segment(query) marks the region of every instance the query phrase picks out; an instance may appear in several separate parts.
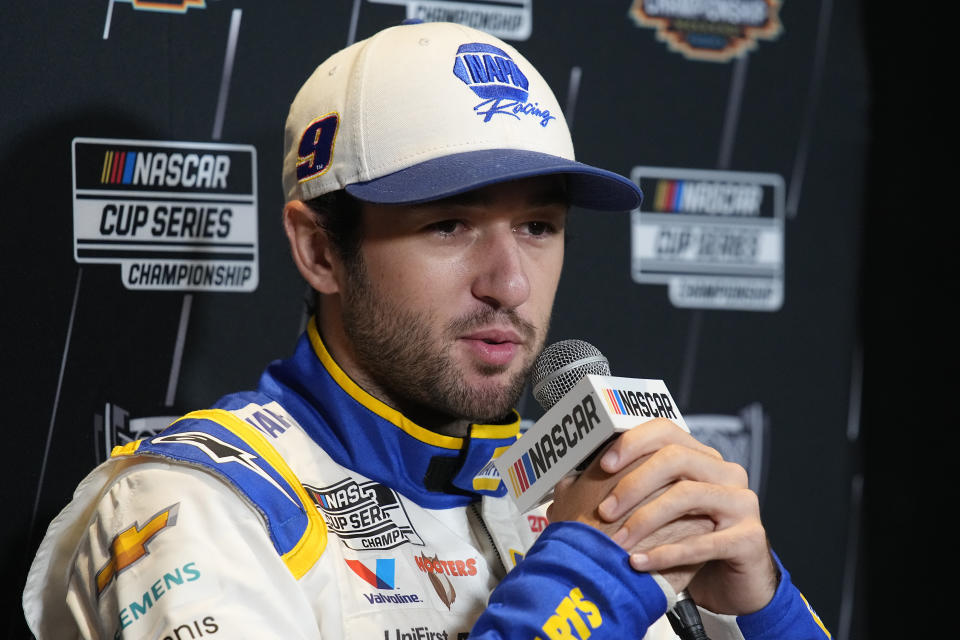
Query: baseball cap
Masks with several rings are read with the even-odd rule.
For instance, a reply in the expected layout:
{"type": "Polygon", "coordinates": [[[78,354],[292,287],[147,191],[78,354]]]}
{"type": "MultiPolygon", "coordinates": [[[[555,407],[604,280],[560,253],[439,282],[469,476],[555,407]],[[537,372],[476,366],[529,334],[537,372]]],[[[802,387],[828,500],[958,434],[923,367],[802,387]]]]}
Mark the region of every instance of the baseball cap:
{"type": "Polygon", "coordinates": [[[417,23],[391,27],[339,51],[320,64],[302,86],[291,105],[285,127],[283,185],[287,200],[307,200],[341,188],[362,201],[383,204],[413,204],[447,197],[503,181],[549,174],[566,174],[571,205],[600,210],[629,210],[639,206],[642,195],[637,185],[621,175],[575,161],[571,135],[556,98],[536,69],[514,48],[489,34],[454,23],[417,23]]]}

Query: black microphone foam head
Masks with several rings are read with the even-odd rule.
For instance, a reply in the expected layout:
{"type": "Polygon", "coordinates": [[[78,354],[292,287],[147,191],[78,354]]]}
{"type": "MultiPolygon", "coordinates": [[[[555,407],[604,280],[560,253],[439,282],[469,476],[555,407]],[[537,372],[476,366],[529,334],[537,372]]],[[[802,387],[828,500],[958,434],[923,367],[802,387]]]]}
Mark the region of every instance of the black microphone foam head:
{"type": "Polygon", "coordinates": [[[533,395],[544,410],[548,410],[586,375],[590,374],[610,376],[611,372],[608,361],[596,347],[584,341],[571,339],[557,342],[547,347],[536,359],[531,376],[531,383],[533,387],[533,395]]]}

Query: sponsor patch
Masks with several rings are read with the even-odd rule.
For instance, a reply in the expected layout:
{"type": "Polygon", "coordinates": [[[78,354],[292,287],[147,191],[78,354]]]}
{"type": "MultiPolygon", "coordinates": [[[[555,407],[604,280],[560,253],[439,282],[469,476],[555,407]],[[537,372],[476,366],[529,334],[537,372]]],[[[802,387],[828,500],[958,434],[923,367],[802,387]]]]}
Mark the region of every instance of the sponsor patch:
{"type": "Polygon", "coordinates": [[[221,629],[212,615],[207,615],[201,619],[179,624],[173,627],[160,638],[160,640],[191,640],[214,634],[221,629]]]}
{"type": "Polygon", "coordinates": [[[363,563],[357,560],[346,559],[345,561],[350,569],[358,576],[375,588],[383,590],[393,590],[395,583],[396,563],[395,559],[377,559],[375,562],[375,569],[372,571],[366,567],[363,563]]]}
{"type": "Polygon", "coordinates": [[[406,18],[417,19],[427,22],[452,22],[462,24],[489,33],[502,39],[523,41],[528,39],[532,33],[532,0],[369,0],[375,3],[401,5],[406,7],[406,18]]]}
{"type": "Polygon", "coordinates": [[[538,515],[528,515],[527,518],[531,532],[536,533],[540,533],[546,528],[549,523],[546,517],[538,515]]]}
{"type": "Polygon", "coordinates": [[[368,605],[384,606],[391,607],[397,606],[406,608],[413,607],[421,607],[425,606],[425,599],[418,593],[382,593],[387,592],[400,591],[397,581],[396,558],[377,558],[372,567],[367,563],[352,559],[345,559],[345,563],[356,576],[368,585],[373,587],[378,591],[362,594],[368,605]]]}
{"type": "MultiPolygon", "coordinates": [[[[384,640],[452,640],[454,636],[445,630],[441,631],[435,631],[426,626],[418,626],[405,629],[396,628],[384,630],[384,640]]],[[[456,640],[466,640],[469,634],[466,632],[457,633],[456,640]]]]}
{"type": "Polygon", "coordinates": [[[579,588],[573,588],[560,602],[555,609],[555,613],[548,618],[541,627],[547,639],[552,640],[563,640],[571,638],[587,638],[592,635],[592,631],[602,626],[603,620],[599,608],[592,602],[584,598],[579,588]],[[574,630],[577,635],[573,635],[574,630]]]}
{"type": "Polygon", "coordinates": [[[300,504],[295,495],[291,496],[290,492],[283,487],[255,461],[259,459],[256,455],[244,449],[235,446],[209,434],[199,431],[184,431],[154,437],[150,440],[150,444],[186,444],[198,449],[217,464],[223,464],[234,463],[254,473],[265,480],[299,508],[300,504]]]}
{"type": "Polygon", "coordinates": [[[271,438],[276,439],[297,422],[277,402],[273,401],[264,405],[252,403],[231,412],[271,438]]]}
{"type": "Polygon", "coordinates": [[[391,489],[373,481],[358,482],[350,477],[324,488],[303,485],[322,514],[329,531],[338,537],[347,548],[358,550],[381,550],[394,548],[407,543],[423,546],[424,542],[412,525],[399,495],[391,489]]]}
{"type": "MultiPolygon", "coordinates": [[[[497,469],[493,460],[490,460],[477,474],[472,480],[473,488],[479,491],[483,490],[496,491],[500,486],[502,479],[497,469]]],[[[500,452],[495,452],[493,457],[498,457],[500,452]]]]}
{"type": "Polygon", "coordinates": [[[776,39],[783,30],[779,16],[780,0],[634,0],[628,12],[638,27],[656,29],[656,37],[667,44],[668,48],[692,60],[719,62],[726,62],[755,48],[759,39],[770,40],[776,39]]]}
{"type": "Polygon", "coordinates": [[[782,306],[784,297],[784,242],[785,216],[783,179],[775,174],[650,167],[634,167],[631,177],[650,196],[631,214],[632,280],[642,284],[667,284],[669,297],[674,306],[688,308],[776,311],[782,306]]]}
{"type": "Polygon", "coordinates": [[[116,576],[149,554],[148,544],[158,535],[169,528],[176,525],[179,503],[175,503],[157,513],[141,526],[135,522],[126,529],[115,536],[110,545],[110,557],[106,564],[97,571],[96,578],[97,593],[99,597],[116,576]]]}
{"type": "Polygon", "coordinates": [[[477,575],[476,558],[468,558],[464,560],[441,560],[436,554],[431,559],[421,552],[415,559],[416,566],[422,572],[427,574],[431,584],[442,603],[450,610],[453,603],[456,599],[456,591],[449,576],[466,577],[477,575]]]}
{"type": "Polygon", "coordinates": [[[136,599],[120,609],[118,613],[119,623],[118,633],[147,616],[158,603],[160,599],[166,597],[180,586],[198,581],[202,575],[195,562],[189,562],[180,567],[176,567],[157,577],[136,599]]]}
{"type": "Polygon", "coordinates": [[[429,574],[439,574],[451,576],[475,576],[477,573],[476,562],[476,558],[468,558],[460,560],[447,560],[441,559],[435,554],[433,558],[429,558],[422,552],[414,558],[416,565],[421,572],[429,574]]]}
{"type": "Polygon", "coordinates": [[[73,139],[73,165],[74,258],[80,264],[120,264],[123,284],[129,289],[196,291],[253,291],[259,282],[255,148],[250,145],[77,138],[73,139]]]}

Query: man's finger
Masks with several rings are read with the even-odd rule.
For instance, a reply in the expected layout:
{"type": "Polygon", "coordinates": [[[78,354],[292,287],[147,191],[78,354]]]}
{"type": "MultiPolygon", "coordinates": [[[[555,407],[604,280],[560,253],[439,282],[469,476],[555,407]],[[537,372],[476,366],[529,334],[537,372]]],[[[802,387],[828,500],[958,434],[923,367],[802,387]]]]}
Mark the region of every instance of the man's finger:
{"type": "Polygon", "coordinates": [[[633,508],[651,499],[656,493],[681,480],[689,480],[731,487],[744,488],[748,486],[747,474],[740,465],[724,461],[700,449],[692,449],[683,445],[669,444],[658,450],[620,480],[598,507],[598,513],[608,521],[616,520],[633,508]]]}
{"type": "Polygon", "coordinates": [[[600,462],[602,468],[609,473],[615,473],[637,459],[650,454],[669,444],[682,444],[716,458],[723,459],[718,451],[698,441],[674,423],[666,419],[660,418],[640,425],[620,435],[601,457],[600,462]]]}
{"type": "Polygon", "coordinates": [[[741,523],[740,525],[719,531],[703,534],[690,536],[679,541],[654,547],[638,553],[632,553],[630,559],[631,567],[641,571],[657,571],[690,564],[698,564],[716,560],[728,561],[735,565],[740,564],[739,560],[750,555],[757,549],[766,549],[765,531],[759,523],[741,523]]]}
{"type": "Polygon", "coordinates": [[[742,521],[760,520],[757,496],[748,489],[738,489],[700,482],[685,480],[674,484],[657,497],[636,509],[624,522],[622,526],[628,534],[617,536],[622,539],[624,548],[630,548],[668,524],[684,516],[705,516],[711,519],[719,530],[729,528],[742,521]]]}

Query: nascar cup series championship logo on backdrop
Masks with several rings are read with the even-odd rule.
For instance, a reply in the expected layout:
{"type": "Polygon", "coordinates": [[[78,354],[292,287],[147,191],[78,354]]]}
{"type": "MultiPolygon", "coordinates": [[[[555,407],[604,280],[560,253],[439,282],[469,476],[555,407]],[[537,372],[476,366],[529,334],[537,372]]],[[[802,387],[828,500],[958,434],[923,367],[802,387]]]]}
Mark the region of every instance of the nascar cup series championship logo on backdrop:
{"type": "Polygon", "coordinates": [[[776,311],[782,306],[784,295],[784,235],[785,225],[784,180],[777,174],[651,167],[634,167],[631,177],[647,195],[639,209],[633,212],[631,221],[632,279],[641,284],[667,284],[670,301],[677,307],[690,308],[776,311]]]}
{"type": "Polygon", "coordinates": [[[656,29],[657,38],[665,42],[671,50],[679,52],[689,59],[719,62],[725,62],[756,47],[758,39],[773,40],[782,32],[782,25],[779,18],[780,0],[634,0],[629,12],[638,26],[656,29]]]}
{"type": "Polygon", "coordinates": [[[254,291],[258,282],[256,159],[254,146],[224,144],[77,138],[73,142],[73,169],[74,258],[79,263],[120,264],[123,284],[130,289],[197,291],[254,291]]]}
{"type": "Polygon", "coordinates": [[[402,5],[406,6],[406,18],[429,22],[450,22],[462,24],[485,32],[502,39],[515,40],[527,40],[532,32],[532,0],[475,0],[468,2],[460,0],[369,0],[373,3],[402,5]]]}

